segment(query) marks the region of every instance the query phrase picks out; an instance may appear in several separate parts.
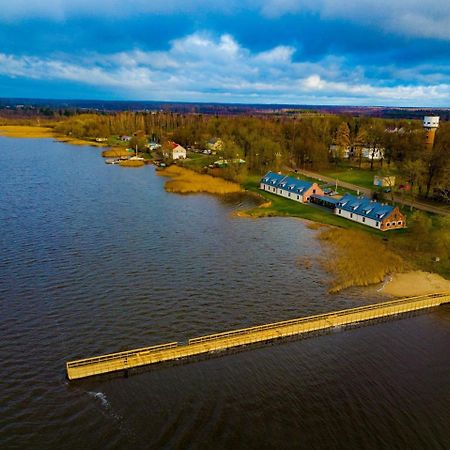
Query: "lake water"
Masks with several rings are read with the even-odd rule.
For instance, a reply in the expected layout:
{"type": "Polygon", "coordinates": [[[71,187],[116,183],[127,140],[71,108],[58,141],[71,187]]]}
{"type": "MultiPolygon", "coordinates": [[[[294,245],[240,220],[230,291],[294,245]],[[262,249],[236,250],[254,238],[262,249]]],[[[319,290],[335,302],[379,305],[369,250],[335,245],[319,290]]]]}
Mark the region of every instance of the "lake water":
{"type": "Polygon", "coordinates": [[[443,307],[417,316],[307,339],[265,346],[216,358],[180,365],[161,366],[127,378],[113,377],[69,383],[65,379],[65,361],[186,338],[380,301],[376,289],[352,289],[335,296],[327,294],[328,277],[313,258],[311,267],[304,261],[319,253],[326,257],[313,232],[301,220],[277,218],[252,220],[233,217],[232,212],[250,202],[244,198],[221,199],[207,195],[183,196],[168,194],[163,189],[165,179],[156,175],[153,168],[128,169],[104,164],[97,148],[71,146],[49,140],[0,139],[0,347],[1,365],[0,392],[0,448],[5,449],[114,449],[185,448],[216,449],[229,448],[368,449],[450,449],[450,308],[443,307]]]}

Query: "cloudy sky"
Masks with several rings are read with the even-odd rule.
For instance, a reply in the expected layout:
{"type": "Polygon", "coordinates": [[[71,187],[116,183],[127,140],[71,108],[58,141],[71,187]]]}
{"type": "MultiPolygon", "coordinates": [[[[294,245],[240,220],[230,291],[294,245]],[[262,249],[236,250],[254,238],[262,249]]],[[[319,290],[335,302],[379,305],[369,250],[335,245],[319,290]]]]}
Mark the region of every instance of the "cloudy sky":
{"type": "Polygon", "coordinates": [[[432,106],[450,106],[450,0],[126,0],[0,0],[0,97],[11,97],[148,100],[261,103],[432,106]]]}

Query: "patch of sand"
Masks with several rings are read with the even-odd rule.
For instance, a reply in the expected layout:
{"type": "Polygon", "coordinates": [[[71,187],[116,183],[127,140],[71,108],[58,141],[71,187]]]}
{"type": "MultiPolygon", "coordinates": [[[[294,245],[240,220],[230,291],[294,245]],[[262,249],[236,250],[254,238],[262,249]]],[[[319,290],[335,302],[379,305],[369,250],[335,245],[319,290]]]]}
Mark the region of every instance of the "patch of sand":
{"type": "Polygon", "coordinates": [[[395,296],[402,297],[415,296],[441,292],[450,291],[450,281],[445,279],[438,274],[419,271],[412,271],[414,272],[398,273],[392,275],[392,281],[386,283],[382,291],[383,292],[395,296]]]}

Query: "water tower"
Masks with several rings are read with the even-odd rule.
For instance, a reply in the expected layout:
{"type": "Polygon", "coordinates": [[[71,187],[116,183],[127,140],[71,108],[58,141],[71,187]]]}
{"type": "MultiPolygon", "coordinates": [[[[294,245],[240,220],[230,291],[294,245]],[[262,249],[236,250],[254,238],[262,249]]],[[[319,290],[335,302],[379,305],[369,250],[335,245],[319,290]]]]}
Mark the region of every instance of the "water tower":
{"type": "Polygon", "coordinates": [[[425,142],[428,149],[430,150],[433,148],[436,131],[439,126],[439,116],[425,116],[423,120],[423,126],[425,130],[426,134],[426,138],[425,142]]]}

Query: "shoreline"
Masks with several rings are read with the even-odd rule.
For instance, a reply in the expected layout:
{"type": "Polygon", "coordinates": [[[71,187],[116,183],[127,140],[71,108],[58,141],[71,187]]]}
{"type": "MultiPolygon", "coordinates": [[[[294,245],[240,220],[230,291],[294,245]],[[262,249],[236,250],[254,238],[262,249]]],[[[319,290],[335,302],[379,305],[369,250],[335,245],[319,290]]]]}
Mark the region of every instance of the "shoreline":
{"type": "Polygon", "coordinates": [[[61,142],[73,145],[99,147],[109,147],[106,144],[99,142],[72,137],[55,133],[53,129],[54,128],[42,126],[14,125],[0,125],[0,136],[12,138],[35,139],[53,139],[57,142],[61,142]]]}
{"type": "MultiPolygon", "coordinates": [[[[188,194],[202,193],[217,195],[239,192],[245,192],[249,194],[258,196],[261,200],[261,204],[249,209],[236,211],[232,213],[235,217],[255,219],[262,217],[287,217],[299,219],[305,222],[307,227],[314,230],[328,229],[335,233],[352,233],[363,234],[366,241],[376,241],[380,236],[375,235],[368,230],[361,230],[357,231],[349,224],[336,223],[336,218],[332,215],[317,214],[316,209],[303,205],[284,203],[278,198],[268,198],[251,185],[233,183],[226,180],[208,175],[200,174],[194,171],[176,166],[171,166],[175,169],[166,169],[157,174],[171,178],[166,184],[166,191],[171,193],[188,194]]],[[[336,292],[354,286],[381,286],[376,290],[382,295],[386,294],[396,297],[406,297],[446,291],[450,291],[450,281],[435,272],[429,272],[418,270],[413,266],[403,266],[400,260],[394,271],[388,264],[363,274],[350,270],[349,248],[339,248],[338,239],[326,238],[323,231],[316,234],[316,238],[322,241],[322,246],[328,254],[328,261],[333,259],[336,263],[332,266],[328,263],[323,268],[333,275],[329,292],[336,292]],[[340,265],[344,267],[335,267],[340,265]]],[[[0,136],[15,138],[52,138],[57,142],[61,142],[73,145],[82,145],[106,148],[106,144],[56,134],[51,127],[15,125],[0,126],[0,136]]],[[[350,252],[355,242],[349,241],[350,252]]],[[[318,260],[324,259],[315,254],[318,260]]],[[[356,261],[352,264],[358,267],[356,261]]],[[[112,147],[111,151],[118,151],[112,147]]]]}

